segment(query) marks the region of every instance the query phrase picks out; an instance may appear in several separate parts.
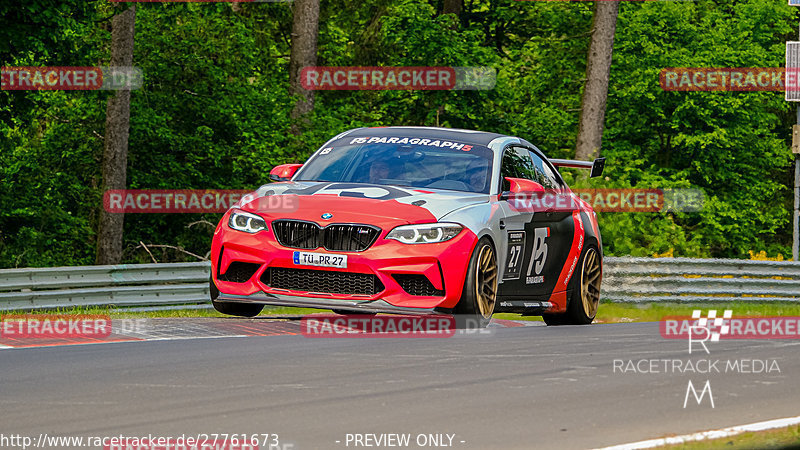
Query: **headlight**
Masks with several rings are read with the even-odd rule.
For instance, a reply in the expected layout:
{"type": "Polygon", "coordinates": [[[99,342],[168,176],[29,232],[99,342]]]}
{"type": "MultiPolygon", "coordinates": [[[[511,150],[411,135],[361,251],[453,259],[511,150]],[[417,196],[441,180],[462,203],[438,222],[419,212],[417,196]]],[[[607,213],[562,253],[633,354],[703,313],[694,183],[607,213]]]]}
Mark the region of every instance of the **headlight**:
{"type": "Polygon", "coordinates": [[[267,229],[266,221],[261,217],[255,214],[244,212],[245,211],[236,210],[229,217],[229,223],[230,228],[240,231],[250,233],[255,233],[267,229]]]}
{"type": "Polygon", "coordinates": [[[394,239],[406,244],[434,243],[447,241],[458,235],[463,228],[463,226],[453,223],[434,223],[430,224],[406,225],[397,227],[388,233],[385,239],[394,239]]]}

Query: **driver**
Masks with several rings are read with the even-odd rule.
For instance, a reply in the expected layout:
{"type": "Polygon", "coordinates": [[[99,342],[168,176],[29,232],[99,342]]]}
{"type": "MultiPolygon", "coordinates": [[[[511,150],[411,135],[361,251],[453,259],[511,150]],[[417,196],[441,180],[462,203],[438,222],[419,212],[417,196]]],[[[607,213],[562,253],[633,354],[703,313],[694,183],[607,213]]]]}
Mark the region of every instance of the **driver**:
{"type": "Polygon", "coordinates": [[[481,158],[479,158],[472,161],[468,166],[466,170],[467,179],[467,183],[474,192],[484,192],[487,183],[488,167],[488,160],[481,158]]]}
{"type": "Polygon", "coordinates": [[[389,178],[389,173],[390,169],[388,163],[382,160],[375,160],[371,165],[369,171],[369,182],[379,184],[381,180],[389,178]]]}

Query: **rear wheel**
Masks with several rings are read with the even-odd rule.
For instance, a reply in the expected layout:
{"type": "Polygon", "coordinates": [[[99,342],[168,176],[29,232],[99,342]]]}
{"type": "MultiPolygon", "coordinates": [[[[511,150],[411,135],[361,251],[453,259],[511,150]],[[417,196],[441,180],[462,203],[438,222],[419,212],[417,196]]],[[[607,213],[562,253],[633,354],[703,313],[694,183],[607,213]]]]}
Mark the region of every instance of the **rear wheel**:
{"type": "Polygon", "coordinates": [[[253,317],[258,315],[263,309],[263,305],[248,303],[224,302],[217,301],[220,292],[213,282],[213,279],[210,279],[210,293],[212,304],[215,310],[223,314],[245,317],[253,317]]]}
{"type": "Polygon", "coordinates": [[[471,256],[461,298],[454,311],[456,315],[456,323],[459,328],[474,327],[484,328],[489,324],[496,305],[497,283],[498,270],[496,252],[490,240],[484,237],[480,239],[471,256]]]}
{"type": "Polygon", "coordinates": [[[574,324],[579,325],[590,324],[596,316],[599,304],[600,294],[600,287],[602,279],[602,263],[600,255],[595,246],[589,245],[585,251],[581,261],[579,273],[573,283],[571,298],[569,299],[566,313],[560,314],[544,314],[543,319],[547,325],[557,325],[574,324]]]}

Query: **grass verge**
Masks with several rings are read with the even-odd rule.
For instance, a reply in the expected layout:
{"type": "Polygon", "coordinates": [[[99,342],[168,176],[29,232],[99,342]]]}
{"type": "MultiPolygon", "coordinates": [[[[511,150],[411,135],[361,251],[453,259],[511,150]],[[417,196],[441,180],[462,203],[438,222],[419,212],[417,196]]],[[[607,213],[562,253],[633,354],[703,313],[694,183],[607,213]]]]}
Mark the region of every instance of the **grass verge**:
{"type": "MultiPolygon", "coordinates": [[[[735,317],[800,316],[800,304],[780,302],[763,302],[691,303],[641,303],[643,304],[601,302],[595,322],[603,323],[650,322],[659,321],[666,316],[692,316],[692,311],[698,309],[706,311],[715,309],[721,311],[728,309],[732,310],[735,317]]],[[[499,319],[522,320],[542,320],[539,316],[521,317],[516,314],[501,313],[494,316],[499,319]]]]}
{"type": "MultiPolygon", "coordinates": [[[[98,306],[94,307],[86,307],[62,308],[51,310],[40,310],[27,312],[15,311],[0,312],[1,315],[35,314],[40,315],[48,314],[85,315],[109,315],[112,319],[135,318],[165,318],[188,317],[232,317],[220,313],[212,308],[183,308],[163,310],[143,311],[138,311],[134,309],[125,309],[106,306],[98,306]]],[[[260,316],[274,316],[297,317],[308,314],[330,312],[330,311],[306,308],[297,308],[270,306],[265,306],[260,316]]]]}
{"type": "Polygon", "coordinates": [[[758,449],[773,450],[782,449],[780,450],[800,449],[800,426],[795,425],[786,428],[759,432],[749,432],[725,438],[692,442],[658,447],[662,449],[677,450],[705,450],[709,449],[714,450],[720,449],[733,450],[758,449]]]}
{"type": "MultiPolygon", "coordinates": [[[[703,303],[644,303],[640,304],[604,302],[600,305],[595,323],[606,323],[649,322],[659,321],[666,316],[691,316],[693,310],[700,309],[704,311],[715,309],[719,311],[730,309],[736,317],[800,316],[800,304],[794,303],[762,302],[703,303]]],[[[24,314],[102,314],[117,318],[197,317],[228,317],[210,308],[178,309],[151,311],[140,311],[97,306],[99,307],[78,307],[44,311],[25,312],[2,312],[1,315],[24,314]]],[[[315,313],[330,313],[330,311],[316,309],[266,306],[260,316],[291,316],[295,317],[315,313]]],[[[540,316],[523,317],[518,314],[498,313],[493,316],[498,319],[542,321],[540,316]]]]}

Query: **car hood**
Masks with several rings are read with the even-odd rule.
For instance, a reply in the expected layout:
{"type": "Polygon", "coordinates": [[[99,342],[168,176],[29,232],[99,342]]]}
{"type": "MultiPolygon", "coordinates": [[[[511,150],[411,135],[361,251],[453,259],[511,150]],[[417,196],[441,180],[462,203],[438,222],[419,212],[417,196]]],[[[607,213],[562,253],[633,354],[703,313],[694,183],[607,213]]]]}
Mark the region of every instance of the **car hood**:
{"type": "Polygon", "coordinates": [[[438,221],[442,217],[456,210],[475,204],[485,203],[489,201],[489,195],[445,190],[351,183],[311,182],[281,182],[262,186],[249,197],[244,197],[238,206],[243,209],[277,218],[288,218],[306,220],[317,222],[390,223],[426,223],[438,221]],[[327,214],[332,214],[330,218],[322,218],[327,214]]]}

